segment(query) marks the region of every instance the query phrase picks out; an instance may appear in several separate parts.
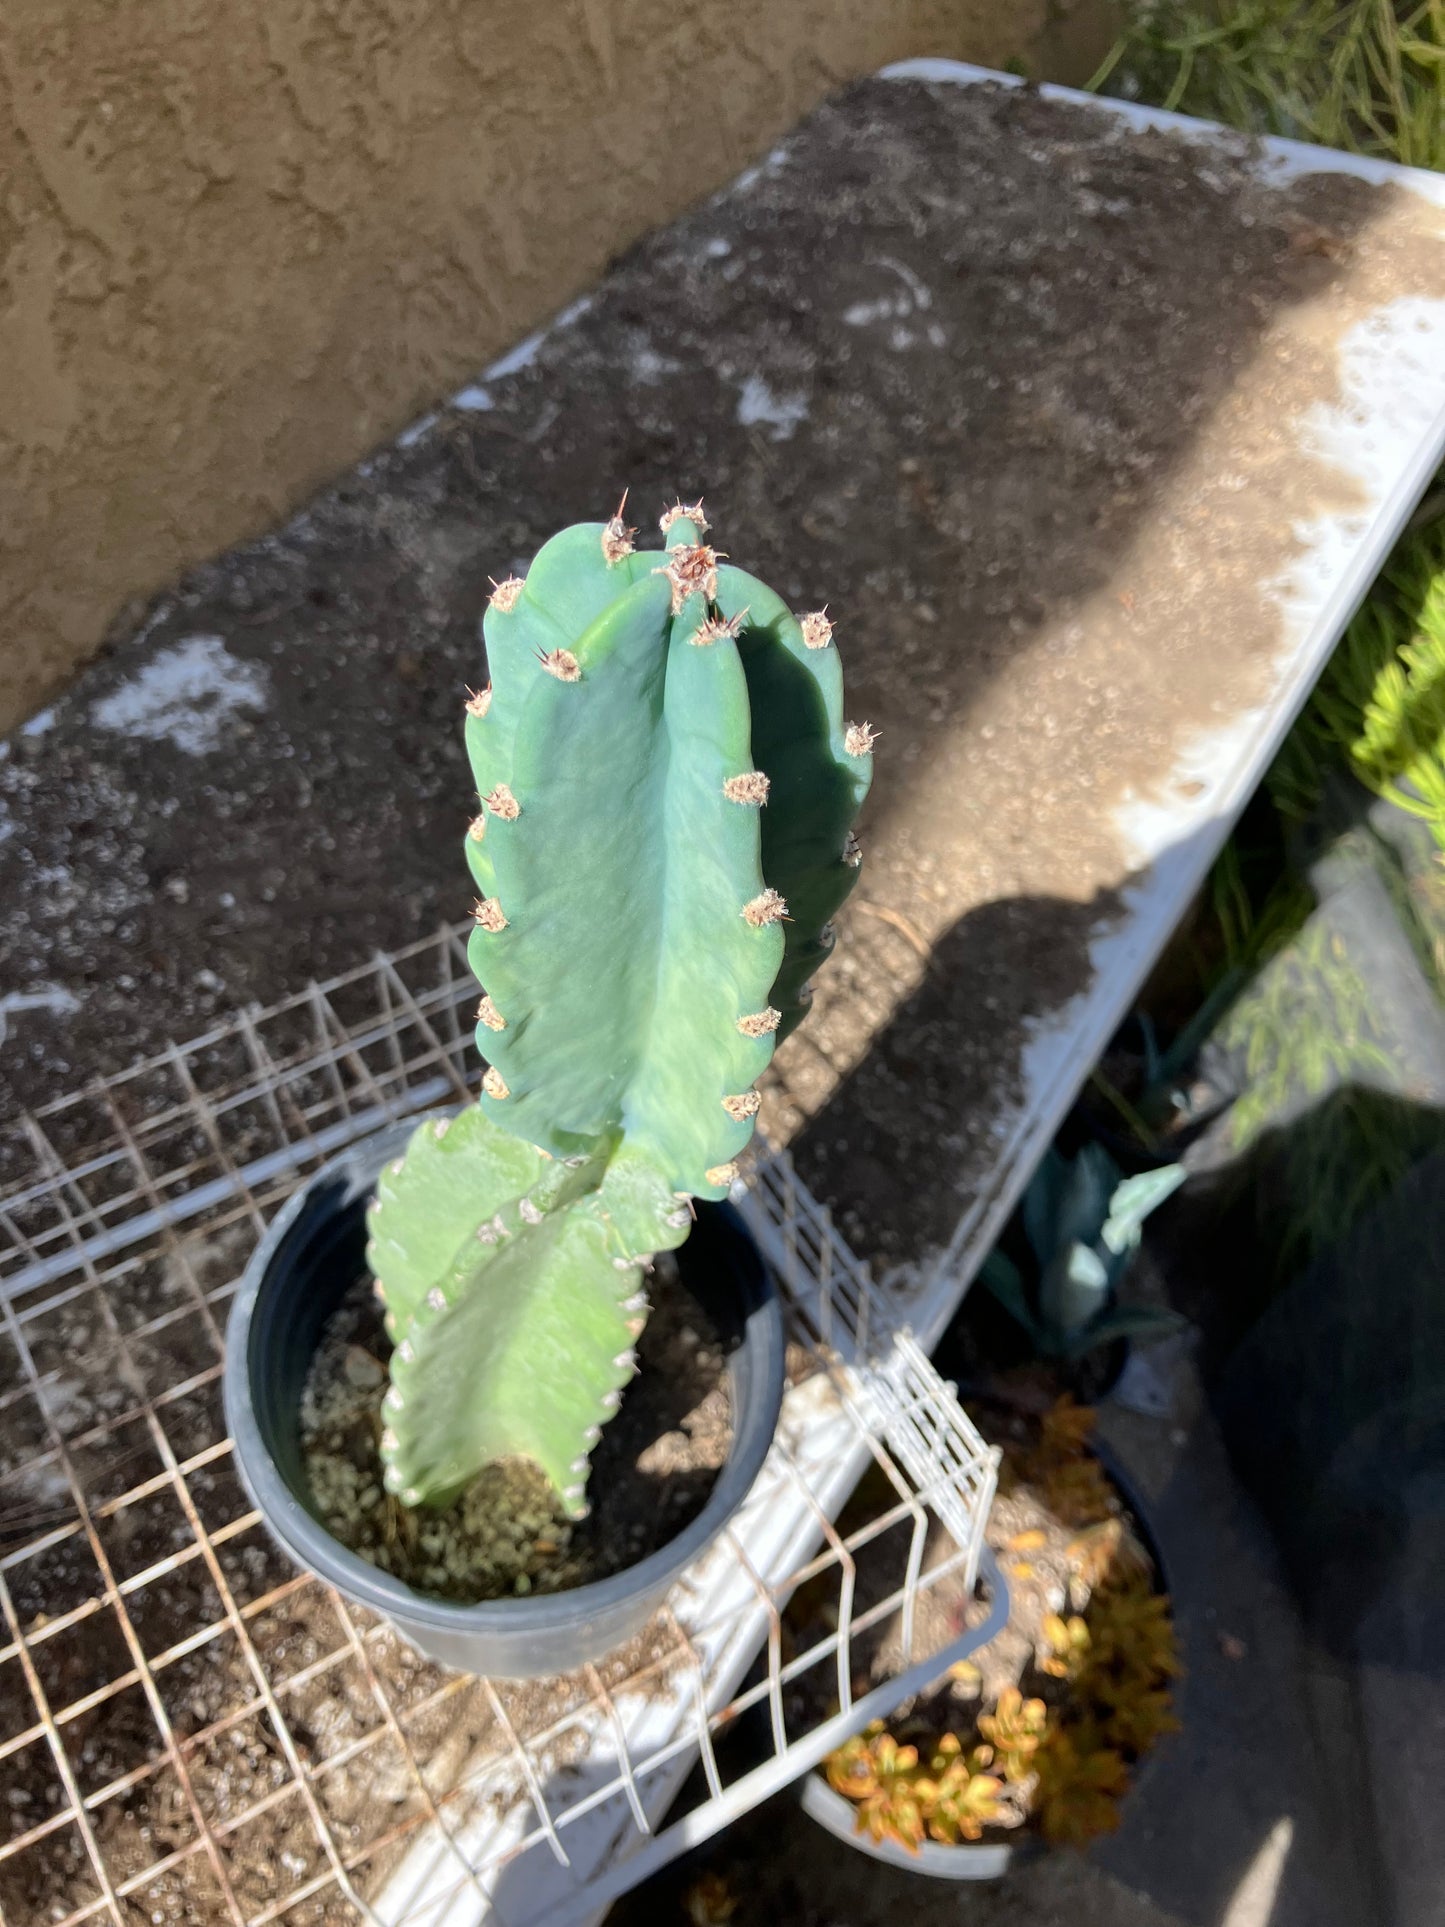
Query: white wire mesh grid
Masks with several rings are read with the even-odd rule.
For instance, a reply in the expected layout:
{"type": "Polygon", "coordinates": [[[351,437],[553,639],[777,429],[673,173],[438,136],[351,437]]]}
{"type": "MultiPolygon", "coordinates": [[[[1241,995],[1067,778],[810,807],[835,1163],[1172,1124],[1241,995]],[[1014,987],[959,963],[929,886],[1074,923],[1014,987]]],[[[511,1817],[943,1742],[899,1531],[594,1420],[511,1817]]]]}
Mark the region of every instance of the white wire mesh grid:
{"type": "Polygon", "coordinates": [[[459,932],[448,931],[263,1012],[244,1012],[201,1037],[21,1120],[0,1145],[0,1917],[11,1927],[197,1922],[456,1927],[464,1921],[584,1918],[647,1871],[802,1772],[845,1736],[988,1635],[1002,1593],[926,1657],[915,1654],[918,1603],[952,1577],[971,1593],[996,1462],[781,1155],[759,1157],[739,1199],[787,1291],[798,1368],[777,1443],[749,1504],[639,1642],[568,1679],[518,1686],[448,1674],[415,1656],[386,1625],[282,1561],[237,1480],[219,1406],[222,1336],[230,1293],[268,1216],[324,1157],[390,1118],[468,1096],[474,990],[459,932]],[[826,1633],[800,1650],[785,1604],[798,1589],[826,1598],[826,1633]],[[889,1627],[898,1629],[892,1670],[859,1698],[854,1667],[889,1627]],[[701,1762],[702,1803],[660,1832],[659,1820],[694,1762],[701,1762]],[[833,1524],[861,1472],[872,1467],[868,1502],[833,1524]]]}

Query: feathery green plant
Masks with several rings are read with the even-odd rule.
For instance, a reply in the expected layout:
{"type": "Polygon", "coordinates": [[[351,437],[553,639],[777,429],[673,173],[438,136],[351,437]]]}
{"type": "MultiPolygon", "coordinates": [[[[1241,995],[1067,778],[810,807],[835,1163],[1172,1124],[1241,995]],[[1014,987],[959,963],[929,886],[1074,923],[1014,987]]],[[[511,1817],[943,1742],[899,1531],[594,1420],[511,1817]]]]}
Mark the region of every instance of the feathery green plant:
{"type": "Polygon", "coordinates": [[[407,1504],[448,1502],[489,1462],[513,1455],[534,1459],[556,1485],[569,1516],[583,1516],[589,1452],[634,1371],[650,1255],[685,1240],[695,1197],[724,1198],[760,1107],[755,1081],[808,1006],[810,980],[832,946],[831,920],[856,880],[860,853],[850,825],[870,783],[873,731],[843,722],[841,669],[826,612],[795,618],[773,591],[708,547],[701,503],[664,515],[665,551],[637,550],[621,517],[566,529],[543,546],[525,577],[496,584],[484,622],[491,684],[467,703],[466,742],[482,807],[466,835],[467,858],[480,894],[469,956],[484,989],[476,1036],[489,1062],[477,1107],[422,1127],[381,1180],[370,1218],[370,1255],[394,1344],[381,1450],[387,1487],[407,1504]]]}
{"type": "Polygon", "coordinates": [[[1368,788],[1427,823],[1437,847],[1445,854],[1445,521],[1406,536],[1346,631],[1304,713],[1284,745],[1269,775],[1271,797],[1283,815],[1304,820],[1320,800],[1322,769],[1344,761],[1368,788]]]}
{"type": "Polygon", "coordinates": [[[1152,0],[1131,9],[1124,32],[1089,85],[1222,122],[1243,131],[1299,139],[1426,168],[1445,168],[1445,0],[1263,0],[1152,0]]]}

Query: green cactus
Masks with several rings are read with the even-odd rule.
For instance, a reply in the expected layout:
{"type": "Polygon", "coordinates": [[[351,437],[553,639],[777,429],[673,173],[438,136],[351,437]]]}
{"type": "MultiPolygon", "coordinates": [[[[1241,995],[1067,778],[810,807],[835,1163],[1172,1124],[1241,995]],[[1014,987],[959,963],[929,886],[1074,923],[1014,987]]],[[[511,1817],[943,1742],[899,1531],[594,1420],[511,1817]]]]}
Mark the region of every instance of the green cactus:
{"type": "Polygon", "coordinates": [[[484,624],[491,684],[467,702],[466,741],[482,806],[465,843],[479,898],[469,956],[483,987],[477,1041],[489,1063],[477,1108],[421,1128],[377,1188],[369,1251],[395,1345],[382,1448],[387,1486],[407,1503],[445,1503],[491,1460],[520,1453],[541,1464],[573,1517],[584,1514],[588,1453],[634,1370],[650,1255],[686,1238],[693,1197],[725,1197],[759,1108],[755,1084],[778,1043],[805,1015],[811,977],[832,946],[830,920],[855,882],[860,854],[850,826],[871,778],[872,730],[843,722],[841,672],[826,612],[796,620],[774,593],[712,550],[700,504],[664,515],[665,551],[637,551],[621,518],[568,528],[543,546],[525,577],[496,585],[484,624]]]}

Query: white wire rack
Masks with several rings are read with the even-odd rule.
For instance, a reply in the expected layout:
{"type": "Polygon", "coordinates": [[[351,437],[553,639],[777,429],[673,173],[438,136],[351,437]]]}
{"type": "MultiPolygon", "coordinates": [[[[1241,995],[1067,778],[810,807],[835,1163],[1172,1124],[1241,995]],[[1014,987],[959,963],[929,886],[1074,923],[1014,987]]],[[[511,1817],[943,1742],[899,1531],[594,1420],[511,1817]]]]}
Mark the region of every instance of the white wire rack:
{"type": "Polygon", "coordinates": [[[591,1920],[637,1880],[810,1768],[835,1746],[991,1636],[1008,1609],[993,1570],[986,1604],[973,1598],[997,1462],[782,1154],[762,1151],[739,1188],[739,1202],[783,1284],[790,1320],[792,1378],[775,1447],[746,1506],[637,1642],[574,1676],[519,1685],[448,1674],[411,1652],[390,1627],[283,1562],[237,1481],[218,1394],[228,1297],[269,1214],[326,1155],[392,1118],[470,1095],[472,983],[459,933],[447,931],[264,1012],[244,1012],[201,1037],[19,1121],[0,1148],[0,1916],[9,1927],[197,1923],[449,1927],[591,1920]],[[940,1630],[927,1598],[967,1601],[940,1630]]]}

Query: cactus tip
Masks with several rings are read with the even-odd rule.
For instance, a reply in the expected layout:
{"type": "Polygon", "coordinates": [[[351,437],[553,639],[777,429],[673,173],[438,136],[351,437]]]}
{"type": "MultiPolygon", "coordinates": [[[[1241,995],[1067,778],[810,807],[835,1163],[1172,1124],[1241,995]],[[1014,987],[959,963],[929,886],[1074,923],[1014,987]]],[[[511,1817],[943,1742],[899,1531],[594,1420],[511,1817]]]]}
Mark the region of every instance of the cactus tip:
{"type": "Polygon", "coordinates": [[[605,563],[610,567],[634,552],[633,537],[638,530],[626,526],[623,519],[626,505],[628,491],[624,490],[620,503],[615,513],[604,527],[601,536],[601,548],[605,563]]]}
{"type": "Polygon", "coordinates": [[[504,914],[497,897],[482,898],[474,905],[473,916],[478,926],[485,931],[495,934],[508,926],[508,920],[504,914]]]}
{"type": "Polygon", "coordinates": [[[787,917],[787,903],[775,889],[769,887],[743,907],[741,914],[754,927],[765,927],[787,917]]]}
{"type": "Polygon", "coordinates": [[[429,1309],[439,1313],[445,1309],[447,1301],[444,1293],[440,1287],[433,1287],[427,1292],[425,1302],[429,1309]]]}
{"type": "Polygon", "coordinates": [[[726,1095],[720,1100],[724,1109],[734,1121],[742,1122],[755,1117],[760,1109],[761,1097],[755,1090],[742,1093],[726,1095]]]}
{"type": "Polygon", "coordinates": [[[486,819],[484,813],[480,813],[469,822],[468,833],[472,840],[479,843],[483,841],[486,833],[486,819]]]}
{"type": "Polygon", "coordinates": [[[468,699],[465,705],[467,714],[478,719],[485,717],[490,707],[492,699],[492,688],[490,683],[480,691],[473,691],[468,686],[467,693],[468,699]]]}
{"type": "Polygon", "coordinates": [[[519,1214],[525,1222],[534,1225],[540,1224],[543,1220],[543,1213],[530,1198],[523,1197],[519,1204],[519,1214]]]}
{"type": "Polygon", "coordinates": [[[709,602],[715,600],[718,588],[718,564],[720,553],[701,543],[681,545],[669,551],[669,559],[666,565],[652,572],[666,576],[671,586],[671,606],[674,617],[680,613],[689,595],[699,593],[709,602]]]}
{"type": "Polygon", "coordinates": [[[659,524],[662,534],[666,536],[678,520],[686,520],[693,524],[700,535],[706,535],[711,527],[703,513],[703,503],[701,499],[691,505],[684,505],[679,499],[673,506],[664,511],[659,524]]]}
{"type": "Polygon", "coordinates": [[[709,1168],[705,1173],[707,1184],[722,1187],[730,1187],[738,1176],[738,1166],[734,1160],[709,1168]]]}
{"type": "Polygon", "coordinates": [[[736,1028],[743,1035],[756,1038],[773,1033],[777,1030],[781,1021],[781,1012],[776,1008],[769,1006],[762,1011],[741,1016],[736,1021],[736,1028]]]}
{"type": "Polygon", "coordinates": [[[860,867],[862,860],[862,846],[856,834],[850,829],[846,835],[843,853],[843,861],[847,866],[854,868],[860,867]]]}
{"type": "Polygon", "coordinates": [[[497,609],[504,613],[509,613],[514,609],[524,587],[522,578],[510,576],[499,583],[490,577],[492,592],[489,598],[489,606],[497,609]]]}
{"type": "Polygon", "coordinates": [[[495,1066],[490,1066],[486,1072],[482,1082],[482,1088],[487,1095],[495,1100],[506,1099],[510,1094],[509,1088],[501,1074],[495,1066]]]}
{"type": "Polygon", "coordinates": [[[740,804],[761,806],[767,803],[771,785],[769,777],[761,771],[750,771],[724,779],[723,794],[729,800],[740,804]]]}
{"type": "Polygon", "coordinates": [[[861,757],[871,755],[878,734],[868,722],[858,724],[850,724],[845,732],[844,744],[845,750],[850,756],[861,757]]]}
{"type": "Polygon", "coordinates": [[[477,1020],[489,1029],[495,1032],[504,1030],[507,1026],[505,1018],[500,1013],[491,997],[488,993],[482,997],[477,1010],[477,1020]]]}
{"type": "Polygon", "coordinates": [[[825,609],[802,616],[800,625],[805,646],[815,650],[827,647],[833,639],[833,627],[825,609]]]}

